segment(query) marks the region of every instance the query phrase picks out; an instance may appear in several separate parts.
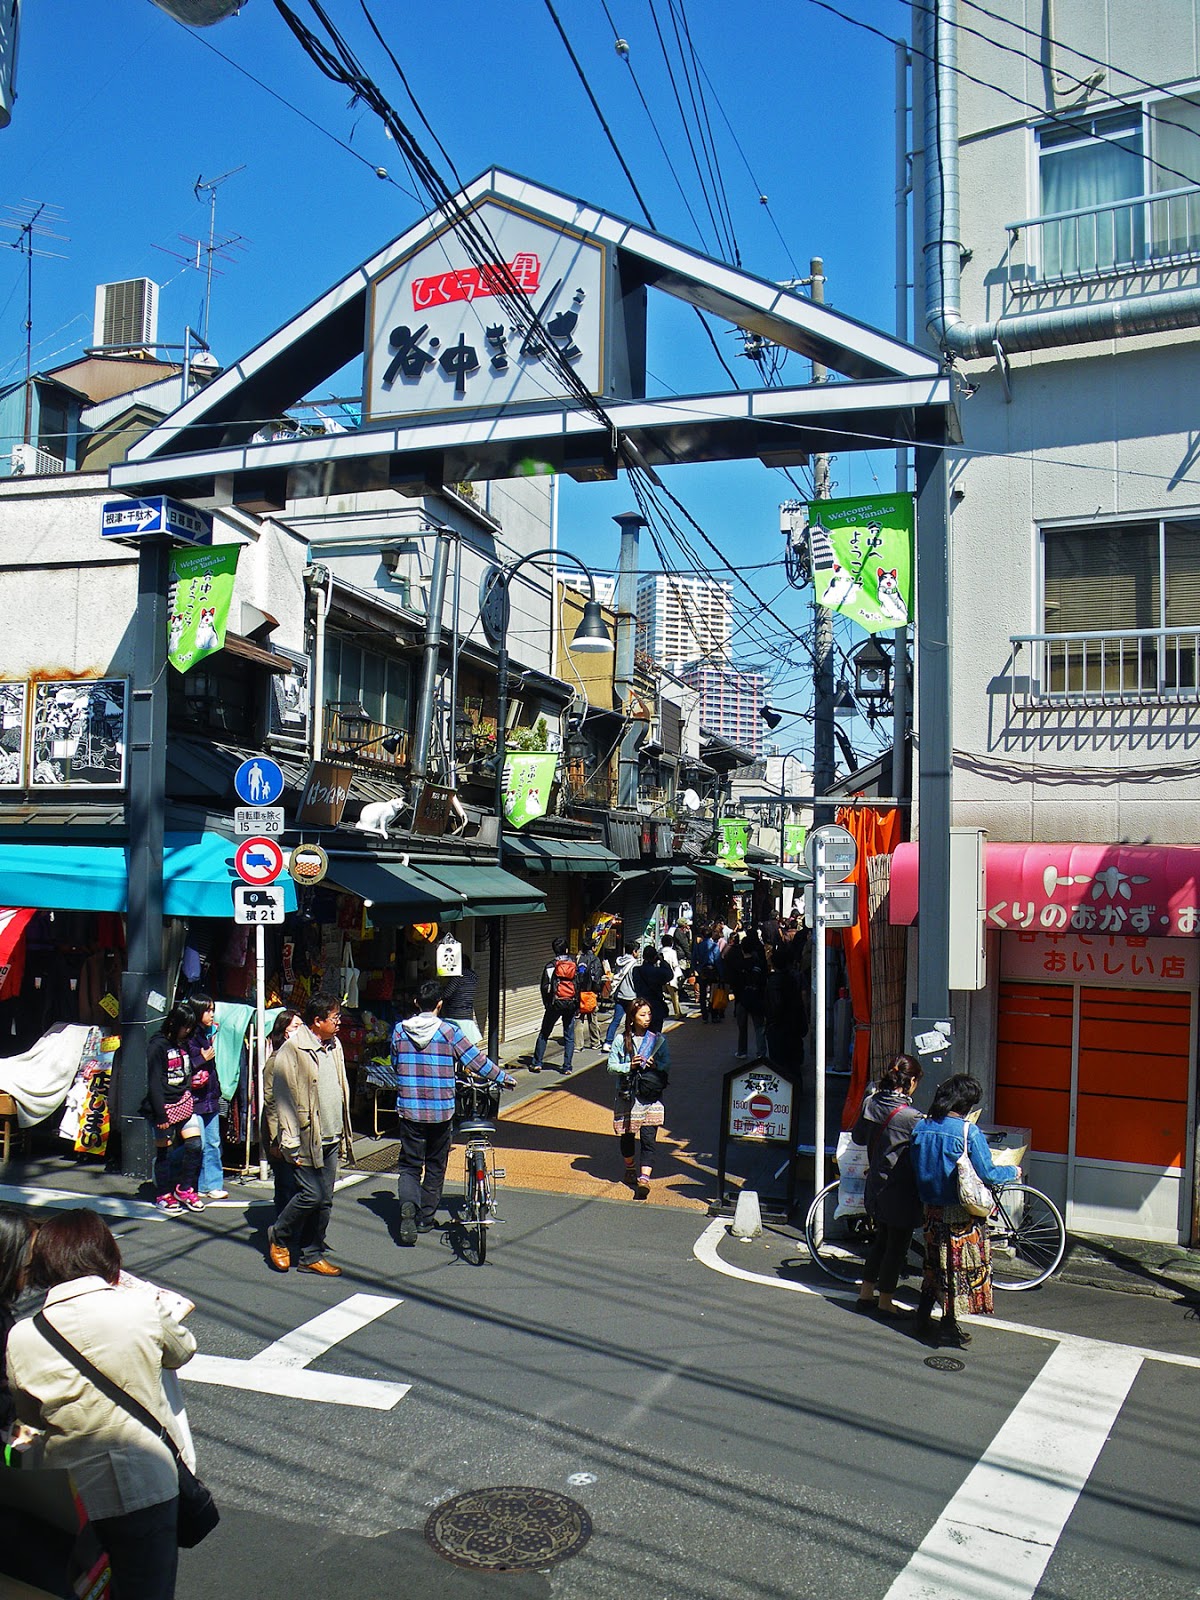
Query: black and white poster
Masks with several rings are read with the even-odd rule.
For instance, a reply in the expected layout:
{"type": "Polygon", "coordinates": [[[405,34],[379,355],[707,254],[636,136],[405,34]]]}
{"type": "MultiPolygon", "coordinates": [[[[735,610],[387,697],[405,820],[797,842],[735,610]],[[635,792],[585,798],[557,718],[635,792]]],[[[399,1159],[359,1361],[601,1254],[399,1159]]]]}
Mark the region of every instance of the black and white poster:
{"type": "Polygon", "coordinates": [[[124,679],[34,682],[30,758],[32,787],[77,786],[120,788],[125,782],[127,685],[124,679]]]}
{"type": "Polygon", "coordinates": [[[287,657],[293,664],[289,673],[272,673],[269,715],[269,732],[272,737],[285,737],[307,746],[310,717],[309,664],[307,656],[274,645],[274,653],[287,657]]]}
{"type": "Polygon", "coordinates": [[[0,788],[23,787],[25,779],[26,719],[28,699],[28,683],[22,682],[0,682],[0,788]]]}

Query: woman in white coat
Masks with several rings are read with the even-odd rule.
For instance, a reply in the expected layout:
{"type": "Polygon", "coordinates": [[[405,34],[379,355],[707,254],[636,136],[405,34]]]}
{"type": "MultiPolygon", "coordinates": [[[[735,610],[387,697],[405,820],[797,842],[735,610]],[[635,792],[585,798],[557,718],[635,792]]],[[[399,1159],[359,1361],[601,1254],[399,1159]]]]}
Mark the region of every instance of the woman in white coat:
{"type": "MultiPolygon", "coordinates": [[[[113,1600],[173,1600],[176,1579],[178,1474],[174,1458],[166,1444],[99,1389],[38,1330],[35,1319],[24,1319],[11,1330],[7,1354],[9,1383],[19,1420],[44,1433],[39,1465],[69,1469],[89,1516],[110,1556],[113,1600]]],[[[194,1336],[164,1310],[151,1291],[117,1285],[122,1265],[116,1240],[103,1220],[91,1210],[60,1212],[39,1227],[30,1262],[28,1284],[47,1290],[43,1314],[52,1327],[90,1363],[160,1420],[182,1450],[186,1439],[163,1394],[163,1370],[180,1368],[196,1351],[194,1336]]]]}

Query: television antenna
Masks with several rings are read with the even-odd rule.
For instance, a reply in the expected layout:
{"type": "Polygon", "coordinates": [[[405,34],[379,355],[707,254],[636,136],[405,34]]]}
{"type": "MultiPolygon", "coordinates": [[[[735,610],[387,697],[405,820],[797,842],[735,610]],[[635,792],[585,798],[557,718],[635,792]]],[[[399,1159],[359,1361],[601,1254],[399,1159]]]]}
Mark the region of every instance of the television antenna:
{"type": "Polygon", "coordinates": [[[69,237],[55,230],[63,225],[61,208],[46,202],[23,198],[20,204],[5,206],[8,215],[0,215],[0,226],[17,230],[17,239],[0,241],[22,253],[26,257],[25,382],[23,442],[29,445],[32,422],[32,325],[33,262],[35,257],[66,259],[65,253],[39,248],[34,240],[49,239],[69,243],[69,237]]]}
{"type": "MultiPolygon", "coordinates": [[[[198,178],[192,185],[192,194],[203,204],[203,197],[208,194],[208,242],[205,246],[198,240],[189,240],[195,247],[195,264],[200,267],[200,254],[205,254],[205,313],[200,324],[200,336],[208,345],[208,315],[213,305],[213,257],[242,242],[242,234],[232,234],[216,243],[216,193],[221,185],[246,170],[244,162],[242,166],[232,166],[218,178],[198,178]]],[[[227,261],[230,256],[221,256],[227,261]]]]}

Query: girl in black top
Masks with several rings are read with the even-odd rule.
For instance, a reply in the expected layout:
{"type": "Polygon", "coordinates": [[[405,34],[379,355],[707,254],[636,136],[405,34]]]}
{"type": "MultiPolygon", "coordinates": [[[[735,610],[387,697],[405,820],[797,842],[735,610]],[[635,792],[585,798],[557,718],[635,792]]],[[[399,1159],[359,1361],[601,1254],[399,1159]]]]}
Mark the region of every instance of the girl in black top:
{"type": "Polygon", "coordinates": [[[148,1087],[147,1102],[155,1127],[156,1156],[154,1170],[157,1210],[177,1216],[185,1207],[196,1212],[206,1209],[195,1188],[202,1162],[202,1122],[196,1113],[192,1087],[192,1064],[187,1045],[196,1024],[191,1005],[178,1005],[168,1013],[160,1033],[150,1040],[147,1050],[148,1087]]]}

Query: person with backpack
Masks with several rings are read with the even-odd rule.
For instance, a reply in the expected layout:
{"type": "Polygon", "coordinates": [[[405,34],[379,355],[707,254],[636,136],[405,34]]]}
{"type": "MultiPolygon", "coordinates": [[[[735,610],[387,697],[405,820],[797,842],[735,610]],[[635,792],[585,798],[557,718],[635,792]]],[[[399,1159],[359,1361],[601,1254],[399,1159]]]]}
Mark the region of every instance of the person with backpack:
{"type": "Polygon", "coordinates": [[[738,1028],[736,1059],[745,1059],[747,1055],[748,1025],[753,1020],[755,1033],[756,1057],[765,1057],[767,1052],[766,1029],[766,994],[768,970],[765,950],[757,933],[751,930],[737,943],[731,942],[725,957],[725,970],[735,997],[735,1016],[738,1028]]]}
{"type": "Polygon", "coordinates": [[[893,1300],[915,1227],[920,1225],[924,1216],[911,1161],[911,1140],[922,1115],[911,1102],[922,1075],[921,1065],[909,1054],[894,1055],[864,1101],[852,1135],[856,1144],[866,1145],[869,1153],[864,1202],[873,1232],[865,1259],[859,1297],[854,1306],[855,1311],[894,1321],[908,1316],[893,1300]]]}
{"type": "Polygon", "coordinates": [[[575,1022],[579,1012],[579,976],[576,962],[569,956],[567,941],[557,937],[552,944],[553,957],[546,965],[541,978],[541,992],[544,1008],[544,1014],[529,1071],[541,1072],[547,1042],[556,1023],[561,1021],[563,1030],[563,1063],[559,1070],[564,1077],[572,1070],[575,1042],[575,1022]]]}
{"type": "Polygon", "coordinates": [[[633,974],[638,964],[638,951],[636,945],[626,945],[623,955],[619,959],[612,975],[613,1015],[604,1042],[609,1049],[618,1032],[624,1025],[629,1006],[636,997],[633,974]]]}
{"type": "Polygon", "coordinates": [[[598,1049],[603,1048],[603,1036],[598,1015],[599,993],[602,982],[602,971],[599,956],[586,949],[581,949],[576,959],[579,982],[579,1015],[582,1026],[580,1032],[586,1031],[586,1041],[590,1047],[598,1049]]]}

